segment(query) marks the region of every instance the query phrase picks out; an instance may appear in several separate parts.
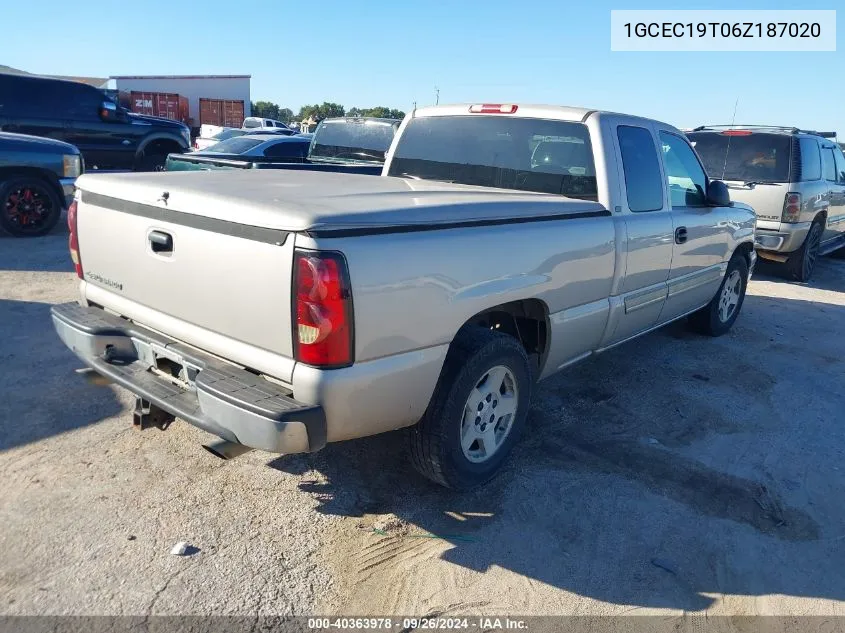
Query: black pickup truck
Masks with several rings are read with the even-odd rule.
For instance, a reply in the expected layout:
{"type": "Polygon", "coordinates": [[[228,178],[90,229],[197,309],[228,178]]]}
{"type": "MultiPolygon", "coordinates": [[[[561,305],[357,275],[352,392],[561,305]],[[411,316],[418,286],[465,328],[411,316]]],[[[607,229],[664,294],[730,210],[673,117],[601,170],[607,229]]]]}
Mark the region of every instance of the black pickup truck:
{"type": "Polygon", "coordinates": [[[0,132],[0,229],[15,236],[37,236],[46,234],[55,226],[61,216],[62,209],[68,207],[73,198],[75,178],[83,172],[83,161],[79,150],[68,143],[26,135],[0,132]]]}
{"type": "MultiPolygon", "coordinates": [[[[384,164],[386,152],[389,148],[401,121],[393,119],[369,118],[335,118],[322,121],[311,137],[306,156],[301,157],[279,152],[280,144],[260,151],[260,147],[252,148],[240,155],[219,152],[212,146],[203,151],[184,154],[171,154],[166,163],[166,171],[188,171],[230,169],[273,169],[325,171],[379,175],[384,164]]],[[[306,140],[301,135],[285,138],[288,147],[306,140]]],[[[248,135],[234,140],[250,139],[248,135]]]]}
{"type": "Polygon", "coordinates": [[[179,122],[157,117],[134,114],[117,105],[100,90],[84,83],[34,76],[15,75],[0,73],[0,131],[12,132],[50,138],[70,143],[79,148],[89,169],[134,169],[138,171],[161,171],[168,153],[188,151],[190,145],[190,132],[187,126],[179,122]]]}

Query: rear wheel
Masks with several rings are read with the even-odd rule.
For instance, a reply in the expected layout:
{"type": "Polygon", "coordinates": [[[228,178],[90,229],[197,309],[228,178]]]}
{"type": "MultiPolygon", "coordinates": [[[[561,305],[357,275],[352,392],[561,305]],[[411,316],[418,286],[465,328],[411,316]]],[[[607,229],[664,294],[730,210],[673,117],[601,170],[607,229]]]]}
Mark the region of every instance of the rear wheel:
{"type": "Polygon", "coordinates": [[[745,259],[742,255],[735,255],[730,261],[721,285],[718,291],[709,304],[689,317],[689,321],[692,328],[700,333],[711,336],[720,336],[729,331],[738,316],[744,301],[748,279],[748,266],[745,259]]]}
{"type": "Polygon", "coordinates": [[[801,248],[790,256],[786,264],[789,275],[794,279],[801,282],[805,282],[809,281],[815,268],[819,254],[823,230],[823,226],[819,221],[815,221],[812,225],[810,230],[801,248]]]}
{"type": "Polygon", "coordinates": [[[53,229],[61,216],[62,206],[58,195],[49,182],[34,176],[23,176],[10,179],[0,185],[0,228],[15,236],[41,236],[53,229]]]}
{"type": "Polygon", "coordinates": [[[528,358],[522,345],[511,336],[480,327],[464,328],[452,344],[433,398],[422,420],[410,432],[410,453],[413,464],[420,473],[435,482],[447,487],[460,490],[470,489],[491,479],[500,468],[523,430],[530,401],[532,382],[528,358]]]}

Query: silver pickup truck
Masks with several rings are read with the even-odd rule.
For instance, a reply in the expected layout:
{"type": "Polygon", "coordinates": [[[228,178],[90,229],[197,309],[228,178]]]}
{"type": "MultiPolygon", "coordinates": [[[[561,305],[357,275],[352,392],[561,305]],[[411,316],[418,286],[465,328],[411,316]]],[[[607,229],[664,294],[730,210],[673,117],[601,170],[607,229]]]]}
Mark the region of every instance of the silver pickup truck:
{"type": "Polygon", "coordinates": [[[418,109],[406,117],[387,155],[382,177],[310,172],[238,171],[81,176],[69,217],[71,254],[81,281],[79,302],[54,306],[51,316],[59,336],[95,374],[136,393],[136,424],[164,426],[177,416],[223,439],[206,447],[223,457],[255,448],[277,453],[315,452],[328,443],[409,427],[411,461],[426,476],[443,485],[464,490],[492,478],[523,431],[534,383],[572,364],[683,316],[704,334],[723,335],[738,317],[754,262],[755,213],[746,205],[731,204],[724,183],[709,180],[685,136],[671,125],[632,116],[567,107],[482,103],[418,109]]]}

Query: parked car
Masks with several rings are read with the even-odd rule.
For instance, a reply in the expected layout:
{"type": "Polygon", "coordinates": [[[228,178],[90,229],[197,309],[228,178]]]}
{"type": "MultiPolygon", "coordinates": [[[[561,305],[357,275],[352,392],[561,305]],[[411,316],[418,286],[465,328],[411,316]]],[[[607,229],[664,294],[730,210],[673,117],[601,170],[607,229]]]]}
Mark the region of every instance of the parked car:
{"type": "Polygon", "coordinates": [[[837,251],[840,256],[845,245],[845,158],[841,149],[831,138],[835,133],[821,133],[791,128],[760,126],[701,126],[687,134],[710,173],[725,180],[731,190],[731,198],[750,204],[757,214],[756,249],[761,257],[784,265],[787,273],[794,279],[805,282],[811,278],[818,256],[837,251]]]}
{"type": "Polygon", "coordinates": [[[280,121],[259,117],[246,117],[243,122],[242,129],[289,129],[287,125],[280,121]]]}
{"type": "Polygon", "coordinates": [[[15,236],[37,236],[47,234],[59,221],[63,209],[69,205],[73,197],[75,180],[83,172],[83,161],[79,150],[68,143],[26,135],[0,132],[0,228],[15,236]]]}
{"type": "Polygon", "coordinates": [[[130,113],[106,97],[103,92],[92,86],[77,82],[30,76],[0,74],[0,130],[33,135],[67,142],[79,148],[89,169],[132,169],[143,171],[162,169],[168,153],[187,151],[190,146],[190,130],[184,124],[167,119],[130,113]]]}
{"type": "Polygon", "coordinates": [[[202,151],[219,142],[247,134],[246,130],[235,128],[221,128],[212,135],[206,138],[201,136],[197,137],[194,141],[193,147],[195,151],[202,151]]]}
{"type": "Polygon", "coordinates": [[[253,168],[260,164],[265,165],[276,163],[304,163],[310,144],[310,139],[297,136],[281,135],[271,133],[251,134],[246,133],[219,142],[204,149],[187,154],[175,154],[168,158],[165,167],[165,171],[190,171],[236,167],[253,168]]]}
{"type": "MultiPolygon", "coordinates": [[[[268,157],[264,160],[255,160],[249,157],[227,156],[205,153],[178,154],[169,157],[166,166],[167,171],[190,171],[214,169],[245,169],[264,168],[298,170],[331,171],[377,175],[381,173],[385,155],[401,122],[397,120],[370,118],[344,118],[324,120],[314,134],[301,134],[294,137],[301,140],[307,139],[310,144],[305,160],[287,160],[283,157],[268,157]]],[[[243,138],[250,138],[256,135],[286,133],[281,130],[267,131],[248,132],[243,138]]]]}
{"type": "Polygon", "coordinates": [[[287,136],[292,136],[298,134],[298,131],[293,130],[288,128],[260,128],[253,130],[243,130],[247,135],[262,134],[267,134],[287,136]]]}
{"type": "Polygon", "coordinates": [[[492,478],[525,428],[534,381],[688,314],[696,330],[715,337],[728,331],[738,317],[754,263],[754,212],[745,204],[730,202],[726,185],[708,177],[684,135],[671,125],[638,117],[567,107],[481,104],[423,108],[406,117],[388,154],[383,177],[299,171],[284,175],[250,170],[206,174],[106,175],[79,178],[70,239],[82,301],[51,308],[58,336],[94,371],[135,393],[137,423],[164,425],[177,416],[223,439],[207,448],[220,456],[233,456],[253,448],[279,453],[315,452],[326,444],[409,426],[411,461],[427,478],[449,487],[466,489],[492,478]]]}

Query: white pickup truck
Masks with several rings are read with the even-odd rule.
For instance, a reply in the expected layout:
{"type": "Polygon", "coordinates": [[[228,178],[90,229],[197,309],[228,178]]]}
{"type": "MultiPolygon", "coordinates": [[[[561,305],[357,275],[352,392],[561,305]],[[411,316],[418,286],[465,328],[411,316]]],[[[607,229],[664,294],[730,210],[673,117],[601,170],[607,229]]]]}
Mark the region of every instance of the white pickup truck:
{"type": "Polygon", "coordinates": [[[754,262],[755,213],[747,206],[730,202],[725,184],[709,179],[684,135],[671,125],[632,116],[567,107],[480,103],[419,109],[406,116],[388,153],[382,177],[331,173],[258,171],[83,175],[69,215],[70,247],[80,281],[79,302],[54,306],[51,314],[59,336],[93,372],[137,394],[136,423],[164,426],[177,416],[223,439],[207,448],[223,457],[255,448],[278,453],[317,451],[327,443],[408,427],[412,462],[425,476],[445,486],[466,489],[492,478],[523,431],[534,383],[572,364],[683,316],[709,336],[724,334],[738,317],[754,262]]]}

